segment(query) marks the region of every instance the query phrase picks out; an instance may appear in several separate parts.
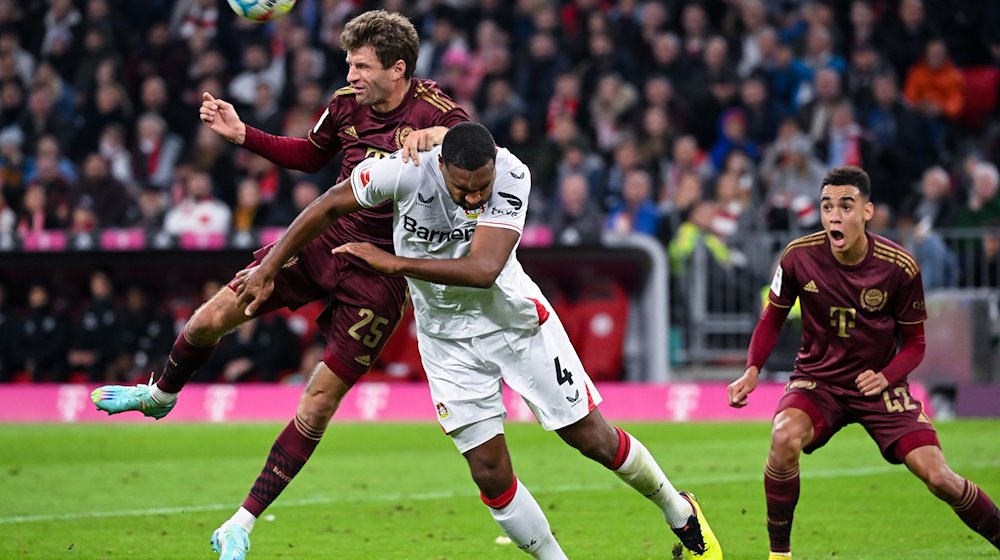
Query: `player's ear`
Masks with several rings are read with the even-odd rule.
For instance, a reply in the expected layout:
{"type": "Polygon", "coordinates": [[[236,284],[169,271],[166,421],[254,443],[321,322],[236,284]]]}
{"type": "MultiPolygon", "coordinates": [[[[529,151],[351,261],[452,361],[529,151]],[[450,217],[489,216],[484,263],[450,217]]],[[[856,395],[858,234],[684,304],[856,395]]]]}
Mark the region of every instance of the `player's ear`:
{"type": "Polygon", "coordinates": [[[864,221],[867,222],[874,217],[874,204],[869,199],[864,206],[864,221]]]}
{"type": "Polygon", "coordinates": [[[402,78],[406,73],[406,64],[401,58],[392,65],[391,69],[396,73],[398,78],[402,78]]]}

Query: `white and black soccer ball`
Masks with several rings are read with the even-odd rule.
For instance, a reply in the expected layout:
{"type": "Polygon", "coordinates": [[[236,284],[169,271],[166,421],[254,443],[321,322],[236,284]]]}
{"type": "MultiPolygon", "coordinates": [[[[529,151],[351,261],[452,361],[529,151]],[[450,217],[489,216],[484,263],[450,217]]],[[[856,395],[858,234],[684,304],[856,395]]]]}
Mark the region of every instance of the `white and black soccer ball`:
{"type": "Polygon", "coordinates": [[[294,7],[296,0],[227,0],[229,5],[236,14],[251,21],[261,23],[271,21],[279,18],[285,15],[294,7]]]}

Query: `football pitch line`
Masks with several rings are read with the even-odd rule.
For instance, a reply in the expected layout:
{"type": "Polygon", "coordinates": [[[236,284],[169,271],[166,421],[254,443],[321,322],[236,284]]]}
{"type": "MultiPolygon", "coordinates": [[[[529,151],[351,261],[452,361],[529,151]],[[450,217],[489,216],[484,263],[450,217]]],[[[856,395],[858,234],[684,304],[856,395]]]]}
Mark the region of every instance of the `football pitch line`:
{"type": "MultiPolygon", "coordinates": [[[[56,521],[71,521],[87,519],[168,515],[201,512],[235,510],[239,504],[234,498],[234,502],[186,506],[136,509],[115,511],[77,512],[57,514],[46,514],[0,517],[0,525],[56,521]]],[[[298,507],[316,505],[410,501],[427,501],[458,498],[478,497],[478,493],[471,489],[471,483],[469,491],[448,491],[406,494],[382,494],[366,496],[318,496],[310,498],[277,501],[272,507],[298,507]]],[[[878,466],[846,469],[829,469],[803,472],[801,476],[806,480],[815,479],[849,478],[905,472],[905,467],[897,465],[878,466]]],[[[753,482],[761,481],[762,473],[719,475],[696,477],[679,477],[678,481],[672,480],[679,488],[694,488],[708,485],[753,482]]],[[[623,483],[613,479],[603,483],[563,485],[532,487],[533,493],[568,493],[586,491],[603,491],[621,488],[623,483]]],[[[990,468],[1000,466],[1000,461],[953,464],[952,468],[990,468]]]]}

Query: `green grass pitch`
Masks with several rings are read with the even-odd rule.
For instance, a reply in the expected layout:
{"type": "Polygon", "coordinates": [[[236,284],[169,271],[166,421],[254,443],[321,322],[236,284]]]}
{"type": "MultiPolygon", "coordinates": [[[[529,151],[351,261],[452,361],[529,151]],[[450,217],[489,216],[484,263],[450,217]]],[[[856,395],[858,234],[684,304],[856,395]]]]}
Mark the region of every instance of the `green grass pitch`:
{"type": "MultiPolygon", "coordinates": [[[[209,534],[240,505],[281,425],[271,424],[188,424],[150,421],[139,424],[41,425],[0,425],[0,558],[91,559],[142,558],[210,559],[209,534]]],[[[436,424],[333,424],[310,463],[255,527],[249,559],[294,558],[381,559],[528,559],[513,546],[494,542],[501,533],[478,498],[463,461],[436,424]]],[[[862,429],[852,425],[816,455],[803,458],[802,496],[796,515],[793,543],[796,560],[837,559],[865,560],[998,558],[1000,553],[968,529],[903,468],[886,465],[862,429]]],[[[508,437],[517,474],[539,500],[567,554],[573,559],[668,559],[672,539],[656,509],[603,469],[578,455],[553,435],[531,424],[508,424],[508,437]]],[[[625,426],[652,451],[677,487],[697,492],[729,560],[764,560],[768,556],[761,474],[768,443],[768,425],[757,424],[635,424],[625,426]]],[[[1000,499],[1000,421],[958,421],[937,424],[951,467],[1000,499]]]]}

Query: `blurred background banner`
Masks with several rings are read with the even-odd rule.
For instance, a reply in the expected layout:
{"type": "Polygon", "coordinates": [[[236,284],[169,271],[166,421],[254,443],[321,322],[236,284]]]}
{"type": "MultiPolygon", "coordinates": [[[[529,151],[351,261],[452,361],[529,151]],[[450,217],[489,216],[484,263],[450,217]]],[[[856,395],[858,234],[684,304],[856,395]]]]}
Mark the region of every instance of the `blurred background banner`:
{"type": "MultiPolygon", "coordinates": [[[[716,421],[733,419],[732,409],[727,405],[726,383],[627,384],[615,383],[597,383],[598,389],[606,401],[601,407],[602,414],[614,421],[716,421]]],[[[301,387],[294,385],[248,384],[205,385],[193,384],[185,388],[184,394],[170,415],[171,421],[258,421],[283,421],[300,400],[301,387]]],[[[0,422],[152,422],[138,414],[109,416],[95,410],[90,400],[91,385],[23,384],[0,389],[0,422]]],[[[344,398],[333,421],[432,421],[439,412],[432,401],[426,384],[369,382],[360,384],[344,398]]],[[[742,421],[770,420],[776,404],[784,392],[784,384],[762,383],[738,417],[742,421]]],[[[532,412],[520,397],[507,388],[503,394],[510,421],[535,422],[532,412]]],[[[926,403],[927,393],[921,384],[912,384],[911,395],[926,403]]],[[[925,411],[931,413],[930,407],[925,404],[925,411]]]]}

